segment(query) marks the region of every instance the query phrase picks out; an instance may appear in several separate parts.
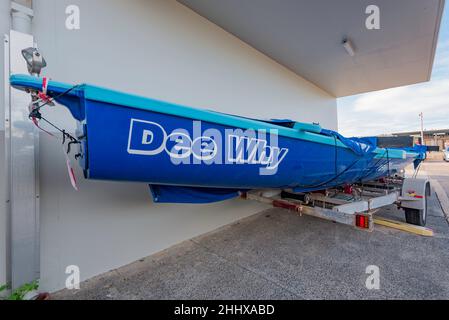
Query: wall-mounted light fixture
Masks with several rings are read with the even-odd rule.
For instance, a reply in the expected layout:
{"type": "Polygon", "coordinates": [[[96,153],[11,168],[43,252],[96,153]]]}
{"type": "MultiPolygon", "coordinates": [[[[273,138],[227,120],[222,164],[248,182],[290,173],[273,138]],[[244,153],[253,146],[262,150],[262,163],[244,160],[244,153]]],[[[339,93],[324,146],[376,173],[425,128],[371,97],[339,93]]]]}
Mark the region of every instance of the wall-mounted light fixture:
{"type": "Polygon", "coordinates": [[[352,43],[349,39],[345,38],[342,42],[342,44],[347,53],[352,57],[356,54],[355,53],[354,47],[352,43]]]}

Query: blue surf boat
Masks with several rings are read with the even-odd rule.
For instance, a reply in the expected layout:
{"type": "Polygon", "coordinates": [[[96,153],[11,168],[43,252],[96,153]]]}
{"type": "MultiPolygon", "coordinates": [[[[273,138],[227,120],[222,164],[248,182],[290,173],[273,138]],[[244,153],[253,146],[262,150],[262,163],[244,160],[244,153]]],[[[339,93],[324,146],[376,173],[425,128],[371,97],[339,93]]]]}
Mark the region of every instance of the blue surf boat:
{"type": "MultiPolygon", "coordinates": [[[[86,84],[77,86],[48,80],[45,94],[67,108],[78,123],[76,136],[80,143],[80,163],[86,178],[91,179],[144,182],[150,184],[154,200],[158,202],[187,202],[202,203],[218,201],[234,197],[242,190],[268,188],[291,189],[295,192],[306,192],[354,183],[375,180],[395,173],[410,163],[423,159],[423,153],[414,150],[379,148],[371,139],[355,138],[346,138],[334,131],[323,129],[317,124],[302,123],[290,120],[259,120],[178,105],[86,84]]],[[[43,78],[26,75],[12,75],[9,81],[14,88],[38,93],[43,88],[43,78]]]]}

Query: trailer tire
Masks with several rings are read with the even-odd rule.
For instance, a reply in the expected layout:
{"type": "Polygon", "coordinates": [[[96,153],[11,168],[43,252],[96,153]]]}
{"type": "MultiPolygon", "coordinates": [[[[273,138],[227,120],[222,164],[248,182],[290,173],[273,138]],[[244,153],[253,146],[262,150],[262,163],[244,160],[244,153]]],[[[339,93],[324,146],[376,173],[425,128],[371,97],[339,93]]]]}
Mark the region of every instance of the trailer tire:
{"type": "Polygon", "coordinates": [[[426,215],[424,211],[424,210],[413,209],[409,208],[404,208],[406,221],[407,223],[420,226],[425,226],[426,222],[426,215]]]}
{"type": "MultiPolygon", "coordinates": [[[[423,201],[422,205],[416,206],[421,209],[403,207],[405,214],[406,222],[410,224],[421,226],[425,226],[427,218],[428,208],[428,199],[431,195],[431,190],[429,181],[425,181],[424,189],[420,188],[423,195],[422,199],[423,201]]],[[[423,179],[410,179],[408,183],[412,183],[412,188],[415,189],[413,182],[417,182],[423,179]]]]}

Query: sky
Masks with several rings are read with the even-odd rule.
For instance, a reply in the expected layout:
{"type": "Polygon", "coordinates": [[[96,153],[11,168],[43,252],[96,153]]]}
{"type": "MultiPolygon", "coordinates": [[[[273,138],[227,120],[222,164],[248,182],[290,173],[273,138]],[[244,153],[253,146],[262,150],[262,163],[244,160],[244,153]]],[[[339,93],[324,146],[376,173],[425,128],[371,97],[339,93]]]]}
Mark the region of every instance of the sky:
{"type": "Polygon", "coordinates": [[[339,132],[346,136],[364,136],[386,134],[397,132],[420,130],[420,122],[419,113],[423,111],[424,119],[424,129],[449,129],[449,3],[446,2],[440,29],[434,65],[431,78],[429,82],[368,93],[337,99],[339,124],[339,132]]]}

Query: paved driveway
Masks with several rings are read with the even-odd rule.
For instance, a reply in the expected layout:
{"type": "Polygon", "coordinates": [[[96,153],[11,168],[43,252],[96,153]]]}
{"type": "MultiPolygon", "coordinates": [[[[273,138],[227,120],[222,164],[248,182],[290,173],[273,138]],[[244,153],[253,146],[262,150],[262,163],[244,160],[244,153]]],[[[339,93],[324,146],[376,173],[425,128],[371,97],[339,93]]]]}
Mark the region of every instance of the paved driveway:
{"type": "MultiPolygon", "coordinates": [[[[270,209],[205,235],[189,240],[155,255],[82,283],[79,291],[61,291],[53,296],[57,299],[373,299],[449,299],[449,229],[437,198],[432,194],[427,226],[436,231],[433,238],[422,237],[378,226],[372,233],[306,216],[300,217],[281,209],[270,209]],[[380,274],[380,289],[368,290],[365,284],[367,278],[366,269],[369,265],[378,267],[380,274]]],[[[449,194],[449,163],[429,163],[422,167],[431,177],[438,180],[449,194]]],[[[403,213],[392,207],[384,210],[380,215],[404,220],[403,213]]]]}
{"type": "Polygon", "coordinates": [[[427,175],[433,179],[436,179],[444,189],[449,196],[449,162],[437,161],[429,161],[424,164],[423,169],[427,174],[427,175]]]}

